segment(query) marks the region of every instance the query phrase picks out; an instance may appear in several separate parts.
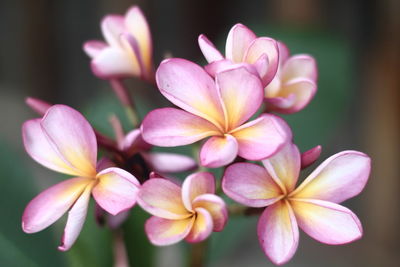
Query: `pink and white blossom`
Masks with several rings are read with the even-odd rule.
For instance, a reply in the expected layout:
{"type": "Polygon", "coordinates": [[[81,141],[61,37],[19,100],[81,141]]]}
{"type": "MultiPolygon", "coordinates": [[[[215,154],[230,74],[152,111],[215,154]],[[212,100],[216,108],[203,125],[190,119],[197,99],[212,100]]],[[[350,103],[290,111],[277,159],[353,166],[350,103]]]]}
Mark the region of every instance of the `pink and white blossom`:
{"type": "Polygon", "coordinates": [[[218,232],[222,231],[227,221],[228,215],[225,203],[222,199],[215,194],[215,178],[211,173],[205,172],[198,172],[187,177],[181,186],[167,179],[155,177],[146,181],[142,186],[139,192],[138,203],[143,209],[153,215],[145,224],[145,231],[151,243],[161,246],[173,244],[185,239],[187,242],[194,243],[203,241],[214,231],[218,232]]]}
{"type": "Polygon", "coordinates": [[[244,66],[251,72],[257,75],[261,78],[263,87],[267,86],[274,77],[277,71],[279,59],[279,55],[277,43],[274,39],[267,37],[257,37],[253,31],[241,24],[236,24],[231,29],[227,38],[225,50],[225,57],[217,50],[213,44],[209,41],[205,35],[200,35],[198,39],[199,45],[202,52],[209,64],[209,65],[204,68],[213,76],[222,71],[239,65],[244,66]]]}
{"type": "Polygon", "coordinates": [[[263,102],[263,88],[259,78],[251,73],[245,68],[241,66],[217,73],[215,80],[207,74],[203,68],[187,60],[174,58],[162,61],[156,73],[156,80],[160,91],[168,100],[184,110],[173,108],[162,108],[151,111],[144,119],[141,128],[143,139],[153,145],[168,147],[191,144],[205,138],[210,137],[200,149],[200,162],[203,166],[212,167],[218,167],[226,165],[233,161],[237,155],[249,160],[260,160],[272,155],[279,150],[284,143],[291,139],[291,133],[290,129],[284,120],[272,114],[262,114],[255,119],[247,122],[257,111],[263,102]]]}
{"type": "Polygon", "coordinates": [[[54,105],[48,109],[43,118],[29,120],[23,124],[22,130],[24,145],[27,152],[33,159],[42,165],[57,172],[75,176],[73,178],[63,181],[47,189],[34,198],[26,207],[22,219],[22,228],[27,233],[33,233],[43,230],[56,221],[68,211],[68,218],[59,250],[66,251],[73,245],[81,230],[86,217],[90,196],[92,195],[101,208],[114,215],[129,209],[135,204],[140,184],[134,176],[121,169],[112,167],[97,171],[97,143],[94,131],[90,125],[80,113],[66,105],[54,105]]]}
{"type": "Polygon", "coordinates": [[[268,111],[273,111],[288,114],[297,112],[301,110],[309,103],[316,93],[317,87],[317,67],[315,59],[311,56],[306,54],[300,54],[291,56],[288,48],[283,43],[278,42],[280,57],[278,70],[274,78],[265,89],[265,99],[268,111]]]}
{"type": "Polygon", "coordinates": [[[146,80],[153,80],[152,43],[150,30],[146,19],[139,7],[133,5],[124,16],[120,15],[109,15],[105,16],[101,23],[101,29],[106,42],[94,40],[86,42],[83,47],[87,55],[92,58],[91,67],[94,74],[99,77],[105,79],[111,79],[133,77],[139,77],[146,80]]]}
{"type": "Polygon", "coordinates": [[[353,151],[344,151],[334,155],[327,159],[296,188],[295,186],[298,179],[301,166],[301,157],[298,149],[293,143],[288,143],[285,147],[272,157],[263,161],[264,167],[250,163],[237,163],[228,167],[223,177],[222,188],[229,197],[246,206],[259,208],[268,206],[261,215],[258,224],[258,238],[263,250],[273,263],[280,265],[289,261],[296,252],[299,239],[299,227],[310,236],[318,241],[332,245],[345,244],[361,238],[362,234],[362,226],[356,215],[348,209],[338,204],[359,194],[363,189],[368,179],[370,171],[370,158],[361,152],[353,151]]]}

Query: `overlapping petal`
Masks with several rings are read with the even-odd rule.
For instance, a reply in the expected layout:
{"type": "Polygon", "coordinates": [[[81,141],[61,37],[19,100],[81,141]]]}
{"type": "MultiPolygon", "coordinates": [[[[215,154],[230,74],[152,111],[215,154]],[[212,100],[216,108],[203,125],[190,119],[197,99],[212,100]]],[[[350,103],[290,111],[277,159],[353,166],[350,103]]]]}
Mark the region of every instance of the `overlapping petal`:
{"type": "Polygon", "coordinates": [[[295,216],[291,207],[287,201],[279,201],[266,209],[261,216],[258,223],[257,231],[260,244],[263,250],[268,257],[274,264],[281,265],[289,261],[293,256],[297,250],[299,238],[299,232],[295,216]]]}
{"type": "Polygon", "coordinates": [[[231,29],[228,35],[225,48],[226,58],[231,60],[236,63],[242,62],[248,47],[253,40],[256,39],[256,35],[249,29],[245,26],[241,24],[235,24],[231,29]]]}
{"type": "Polygon", "coordinates": [[[120,47],[119,37],[126,29],[124,22],[124,17],[120,15],[106,15],[101,22],[101,28],[103,35],[106,40],[107,43],[114,47],[120,47]]]}
{"type": "Polygon", "coordinates": [[[166,219],[154,216],[153,216],[145,222],[145,230],[148,237],[151,243],[155,245],[162,246],[170,245],[178,242],[184,239],[188,235],[191,230],[195,220],[194,216],[186,219],[174,220],[166,219]]]}
{"type": "Polygon", "coordinates": [[[239,146],[238,155],[249,160],[260,160],[269,157],[278,151],[284,143],[291,139],[291,130],[284,120],[272,114],[261,114],[258,118],[243,125],[231,132],[238,142],[239,146]]]}
{"type": "Polygon", "coordinates": [[[191,230],[185,239],[187,242],[194,243],[200,242],[204,240],[212,233],[213,229],[213,221],[212,217],[206,209],[199,207],[195,209],[196,215],[195,220],[191,229],[191,230]]]}
{"type": "Polygon", "coordinates": [[[192,203],[195,198],[201,195],[206,194],[215,194],[215,180],[213,174],[206,172],[198,172],[200,173],[195,173],[188,176],[185,180],[182,185],[182,197],[183,203],[187,210],[193,211],[192,203]]]}
{"type": "Polygon", "coordinates": [[[228,217],[228,213],[225,202],[219,197],[213,194],[203,194],[196,197],[193,201],[192,206],[196,211],[196,208],[204,208],[211,215],[213,222],[213,231],[222,231],[227,221],[228,217]]]}
{"type": "Polygon", "coordinates": [[[209,40],[205,35],[201,34],[198,38],[198,43],[201,50],[206,59],[209,63],[223,59],[223,56],[209,40]]]}
{"type": "Polygon", "coordinates": [[[138,203],[142,208],[151,214],[155,216],[163,218],[172,220],[183,219],[190,217],[191,215],[187,210],[184,205],[182,201],[182,197],[181,188],[177,185],[170,181],[166,179],[156,178],[152,178],[144,183],[141,188],[139,192],[138,203]]]}
{"type": "Polygon", "coordinates": [[[214,123],[216,126],[220,126],[224,124],[223,108],[213,80],[200,66],[192,62],[182,59],[174,58],[165,60],[161,63],[156,73],[156,79],[158,87],[163,95],[174,104],[187,111],[214,123]]]}
{"type": "Polygon", "coordinates": [[[71,178],[73,179],[66,180],[51,187],[41,193],[32,200],[29,203],[25,209],[22,218],[22,227],[25,233],[34,233],[42,230],[52,224],[62,216],[66,212],[67,212],[74,203],[80,196],[92,179],[88,178],[71,178]]]}
{"type": "Polygon", "coordinates": [[[93,58],[100,54],[100,52],[108,46],[105,42],[101,41],[94,40],[90,41],[84,42],[83,49],[88,56],[92,58],[93,58]]]}
{"type": "Polygon", "coordinates": [[[93,195],[97,203],[105,210],[110,214],[115,215],[132,207],[136,202],[140,184],[136,178],[130,173],[118,168],[109,168],[104,170],[97,174],[98,181],[97,185],[93,189],[93,195]]]}
{"type": "Polygon", "coordinates": [[[210,122],[198,116],[196,116],[188,112],[173,108],[162,108],[151,111],[144,119],[141,126],[142,136],[147,143],[160,146],[177,146],[190,144],[209,136],[220,134],[219,130],[210,122]]]}
{"type": "Polygon", "coordinates": [[[284,83],[296,78],[306,78],[313,81],[317,80],[317,67],[315,59],[311,56],[303,54],[299,55],[296,55],[289,58],[284,64],[282,68],[282,76],[281,78],[284,83]]]}
{"type": "Polygon", "coordinates": [[[225,172],[222,181],[222,187],[225,194],[234,200],[244,205],[252,207],[264,207],[272,204],[279,200],[283,196],[281,188],[279,187],[264,168],[258,165],[251,163],[237,163],[228,167],[225,172]]]}
{"type": "Polygon", "coordinates": [[[228,134],[224,136],[215,136],[210,138],[206,142],[202,147],[200,153],[200,161],[202,166],[213,168],[221,167],[230,163],[236,158],[238,151],[238,144],[235,138],[228,134]]]}
{"type": "Polygon", "coordinates": [[[351,242],[361,238],[362,234],[362,227],[360,222],[356,215],[348,209],[340,205],[331,202],[318,200],[306,199],[298,199],[291,201],[291,203],[299,225],[302,230],[318,241],[333,245],[343,244],[351,242]]]}
{"type": "Polygon", "coordinates": [[[291,142],[287,142],[275,155],[262,161],[265,167],[271,176],[277,184],[281,186],[284,192],[291,192],[295,187],[297,180],[299,176],[301,164],[301,160],[300,153],[296,145],[291,142]]]}
{"type": "Polygon", "coordinates": [[[225,124],[226,131],[234,129],[242,124],[250,118],[259,108],[263,100],[263,88],[258,77],[248,72],[246,68],[240,67],[218,73],[216,76],[216,82],[224,104],[226,121],[225,124]]]}
{"type": "Polygon", "coordinates": [[[309,198],[329,201],[339,203],[348,199],[360,193],[364,187],[369,177],[371,165],[369,157],[363,153],[356,151],[343,151],[332,156],[323,162],[292,194],[293,197],[298,198],[309,198]]]}
{"type": "Polygon", "coordinates": [[[82,229],[87,213],[88,206],[90,198],[90,195],[94,182],[93,180],[84,190],[80,196],[73,205],[71,209],[68,214],[68,219],[64,231],[62,238],[61,243],[58,248],[61,251],[66,251],[70,249],[75,242],[79,235],[82,229]]]}

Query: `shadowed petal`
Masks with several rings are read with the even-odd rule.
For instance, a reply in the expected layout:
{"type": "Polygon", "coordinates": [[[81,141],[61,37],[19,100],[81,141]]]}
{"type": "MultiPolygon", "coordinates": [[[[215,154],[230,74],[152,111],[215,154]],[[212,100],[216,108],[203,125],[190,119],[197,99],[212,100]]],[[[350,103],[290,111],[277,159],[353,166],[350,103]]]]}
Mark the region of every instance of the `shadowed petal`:
{"type": "Polygon", "coordinates": [[[235,163],[227,168],[222,179],[222,188],[225,194],[234,200],[244,205],[252,207],[264,207],[273,204],[282,197],[282,192],[279,186],[274,181],[263,167],[252,163],[235,163]]]}
{"type": "Polygon", "coordinates": [[[155,245],[162,246],[170,245],[178,242],[184,239],[188,235],[192,228],[195,218],[194,216],[189,218],[177,220],[173,220],[165,219],[154,216],[146,221],[145,226],[145,230],[148,237],[151,243],[155,245]]]}
{"type": "Polygon", "coordinates": [[[61,243],[58,248],[61,251],[66,251],[70,249],[77,239],[85,221],[89,202],[90,198],[90,194],[94,183],[92,181],[92,184],[88,185],[75,203],[71,209],[68,214],[68,219],[64,231],[62,238],[61,243]]]}
{"type": "Polygon", "coordinates": [[[147,143],[159,146],[177,146],[190,144],[212,135],[220,134],[217,128],[211,123],[204,119],[181,110],[173,108],[162,108],[151,111],[144,119],[141,126],[142,136],[147,143]]]}
{"type": "Polygon", "coordinates": [[[153,152],[151,153],[141,153],[145,160],[151,164],[153,170],[157,172],[166,173],[173,173],[187,171],[196,167],[197,165],[196,161],[193,158],[183,155],[172,153],[153,152]]]}
{"type": "Polygon", "coordinates": [[[233,136],[229,135],[222,136],[224,137],[218,136],[210,137],[202,147],[200,153],[200,161],[201,165],[211,168],[215,168],[223,166],[228,164],[232,162],[236,158],[238,150],[238,144],[236,140],[233,136]]]}
{"type": "Polygon", "coordinates": [[[137,196],[139,189],[140,185],[137,179],[130,173],[119,168],[109,168],[98,173],[97,177],[99,181],[97,185],[93,189],[93,196],[98,204],[105,210],[110,214],[115,215],[132,207],[136,202],[137,196]]]}
{"type": "Polygon", "coordinates": [[[174,58],[165,60],[162,62],[157,70],[156,76],[157,84],[162,94],[170,101],[176,105],[189,112],[208,120],[216,125],[223,125],[224,121],[224,116],[220,98],[216,89],[214,81],[206,72],[202,67],[192,62],[182,59],[174,58]]]}
{"type": "Polygon", "coordinates": [[[204,240],[212,233],[213,227],[213,222],[212,218],[210,214],[206,209],[199,207],[195,209],[196,215],[195,220],[192,227],[190,232],[186,237],[185,239],[187,242],[194,243],[200,242],[204,240]]]}
{"type": "Polygon", "coordinates": [[[226,58],[231,60],[237,63],[243,61],[245,53],[248,47],[253,40],[256,39],[256,35],[249,29],[245,26],[241,24],[235,24],[231,29],[229,33],[227,38],[225,51],[226,53],[226,58]]]}
{"type": "Polygon", "coordinates": [[[203,208],[209,212],[212,218],[213,222],[213,231],[218,231],[216,232],[222,231],[227,221],[228,217],[228,213],[225,202],[220,197],[213,194],[202,194],[195,198],[192,204],[193,207],[196,211],[196,208],[203,208]]]}
{"type": "Polygon", "coordinates": [[[232,135],[237,139],[239,146],[239,156],[249,160],[260,160],[269,157],[278,151],[284,143],[291,139],[291,130],[285,121],[277,116],[270,114],[261,114],[258,118],[243,125],[231,132],[232,135]]]}
{"type": "Polygon", "coordinates": [[[182,197],[183,203],[187,210],[192,210],[192,203],[195,198],[201,195],[206,194],[215,194],[215,179],[212,173],[206,172],[198,172],[200,173],[195,173],[188,176],[184,181],[182,185],[182,197]]]}
{"type": "Polygon", "coordinates": [[[267,159],[263,160],[263,164],[271,176],[276,182],[279,185],[283,187],[284,192],[290,192],[294,189],[299,176],[300,169],[301,165],[300,153],[296,145],[290,142],[286,143],[276,154],[271,157],[267,159]]]}
{"type": "Polygon", "coordinates": [[[257,231],[259,240],[264,252],[267,256],[274,264],[279,265],[285,264],[287,262],[292,258],[296,251],[298,246],[299,234],[297,223],[292,209],[287,201],[279,201],[266,209],[261,216],[258,223],[257,231]]]}
{"type": "Polygon", "coordinates": [[[277,42],[273,39],[265,37],[261,37],[254,40],[249,46],[246,52],[245,57],[245,61],[252,64],[256,63],[262,55],[267,55],[268,59],[268,69],[265,73],[261,78],[263,82],[263,87],[269,84],[276,74],[278,69],[279,63],[279,54],[277,42]]]}
{"type": "Polygon", "coordinates": [[[85,188],[92,179],[86,178],[72,178],[57,184],[47,189],[31,200],[25,209],[22,218],[22,227],[24,232],[29,233],[34,233],[42,230],[52,224],[62,216],[73,204],[76,200],[81,195],[85,188]]]}
{"type": "Polygon", "coordinates": [[[198,38],[198,43],[201,50],[208,63],[215,61],[224,59],[223,58],[223,56],[209,40],[205,35],[201,34],[198,38]]]}
{"type": "Polygon", "coordinates": [[[167,219],[182,219],[190,217],[191,215],[185,207],[182,201],[182,197],[181,188],[177,185],[170,181],[166,179],[158,178],[153,178],[146,181],[142,186],[139,192],[138,203],[142,208],[151,214],[160,217],[167,219]]]}
{"type": "Polygon", "coordinates": [[[340,205],[331,202],[311,199],[298,199],[290,201],[295,213],[298,223],[301,229],[313,238],[320,242],[333,245],[345,244],[361,238],[362,234],[362,227],[360,222],[356,215],[348,209],[340,205]]]}
{"type": "Polygon", "coordinates": [[[234,68],[217,74],[216,81],[219,90],[220,90],[226,112],[227,129],[228,131],[236,128],[249,119],[258,109],[262,103],[264,95],[263,88],[258,77],[252,74],[244,67],[234,68]]]}
{"type": "Polygon", "coordinates": [[[343,151],[332,156],[326,160],[312,173],[306,179],[292,194],[293,197],[298,198],[309,198],[329,201],[339,203],[359,194],[362,191],[366,184],[370,173],[371,165],[371,161],[369,157],[363,153],[355,151],[343,151]]]}

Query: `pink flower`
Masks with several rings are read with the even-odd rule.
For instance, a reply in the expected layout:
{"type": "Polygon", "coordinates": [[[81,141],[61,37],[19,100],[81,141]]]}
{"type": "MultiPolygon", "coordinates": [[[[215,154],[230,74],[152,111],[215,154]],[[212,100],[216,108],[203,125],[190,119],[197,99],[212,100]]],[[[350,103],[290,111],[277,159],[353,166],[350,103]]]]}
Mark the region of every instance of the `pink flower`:
{"type": "Polygon", "coordinates": [[[290,54],[288,48],[283,43],[278,42],[280,55],[278,72],[270,84],[265,89],[265,98],[268,110],[288,114],[297,112],[304,108],[309,103],[316,93],[317,87],[316,83],[317,77],[317,67],[315,59],[311,55],[301,54],[289,57],[290,54]]]}
{"type": "Polygon", "coordinates": [[[252,207],[267,207],[262,214],[258,223],[258,237],[263,250],[273,263],[280,265],[285,263],[292,258],[298,246],[299,234],[298,226],[317,241],[333,245],[349,243],[362,237],[362,226],[356,215],[348,209],[338,204],[360,193],[366,184],[370,171],[370,158],[361,152],[353,151],[346,151],[333,155],[324,162],[313,172],[295,189],[300,170],[300,154],[297,147],[289,142],[282,150],[272,157],[263,161],[264,167],[250,163],[237,163],[228,167],[223,177],[222,188],[229,197],[244,205],[252,207]]]}
{"type": "Polygon", "coordinates": [[[101,29],[106,42],[98,41],[89,41],[84,44],[84,50],[92,59],[91,66],[94,74],[99,77],[104,79],[134,77],[134,76],[149,80],[153,80],[152,46],[151,33],[147,21],[139,7],[133,6],[127,12],[125,16],[117,15],[108,15],[101,21],[101,29]]]}
{"type": "Polygon", "coordinates": [[[261,78],[263,87],[267,86],[271,81],[277,72],[279,57],[277,42],[271,38],[265,37],[258,38],[252,31],[242,24],[237,24],[231,28],[227,38],[225,52],[225,59],[222,55],[208,39],[205,35],[200,35],[198,41],[201,50],[206,59],[210,63],[205,69],[213,76],[220,71],[228,69],[238,64],[245,66],[248,70],[257,75],[261,78]]]}
{"type": "Polygon", "coordinates": [[[226,223],[228,215],[225,203],[221,198],[215,195],[215,180],[213,174],[206,172],[201,172],[190,175],[186,178],[181,187],[167,179],[161,178],[152,178],[144,183],[139,192],[138,204],[145,210],[154,216],[147,220],[145,226],[145,230],[151,243],[160,246],[174,244],[184,239],[188,242],[200,242],[204,240],[214,231],[222,231],[226,223]]]}
{"type": "Polygon", "coordinates": [[[258,77],[250,73],[242,66],[218,73],[215,81],[199,66],[187,60],[174,58],[163,61],[157,71],[156,80],[161,93],[170,101],[184,110],[173,108],[163,108],[154,110],[145,117],[141,127],[143,139],[148,143],[159,146],[178,146],[190,144],[211,136],[202,147],[200,153],[200,161],[203,166],[212,167],[220,167],[233,161],[237,155],[250,160],[260,160],[272,155],[291,137],[291,131],[285,122],[279,117],[269,114],[262,114],[256,119],[246,123],[258,110],[263,100],[263,88],[258,77]]]}
{"type": "Polygon", "coordinates": [[[93,129],[81,114],[68,106],[60,105],[55,105],[48,109],[43,118],[29,120],[23,124],[22,131],[25,149],[30,156],[39,163],[48,168],[61,173],[71,175],[76,177],[56,184],[38,195],[27,205],[22,218],[22,228],[27,233],[33,233],[43,230],[57,220],[69,210],[68,218],[59,250],[65,251],[71,247],[77,238],[82,228],[86,215],[91,193],[99,206],[108,212],[115,215],[130,208],[135,204],[140,184],[133,175],[119,168],[107,168],[98,172],[96,168],[97,154],[97,142],[93,129]]]}

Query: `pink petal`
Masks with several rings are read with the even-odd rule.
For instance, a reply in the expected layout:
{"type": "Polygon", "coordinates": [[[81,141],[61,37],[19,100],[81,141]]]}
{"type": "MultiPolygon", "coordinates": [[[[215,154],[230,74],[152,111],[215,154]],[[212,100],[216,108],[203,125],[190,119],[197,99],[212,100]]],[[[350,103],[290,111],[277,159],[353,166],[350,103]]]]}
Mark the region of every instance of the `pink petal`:
{"type": "Polygon", "coordinates": [[[220,133],[218,129],[213,124],[202,118],[181,110],[173,108],[162,108],[151,111],[144,119],[141,126],[142,136],[147,143],[159,146],[177,146],[190,144],[212,135],[219,135],[220,133]]]}
{"type": "Polygon", "coordinates": [[[188,176],[185,180],[182,185],[182,196],[183,204],[185,205],[186,209],[192,211],[192,203],[195,198],[201,195],[206,194],[215,194],[215,179],[212,173],[206,172],[199,172],[188,176]]]}
{"type": "Polygon", "coordinates": [[[144,15],[140,8],[138,6],[134,6],[129,9],[125,16],[125,23],[128,30],[131,35],[137,40],[139,47],[141,58],[142,59],[147,73],[152,72],[152,49],[153,51],[152,42],[150,28],[144,15]]]}
{"type": "Polygon", "coordinates": [[[316,82],[317,76],[317,67],[315,59],[311,56],[307,55],[296,55],[291,57],[287,60],[283,66],[282,71],[282,76],[281,78],[283,82],[287,82],[290,80],[298,78],[305,78],[316,82]]]}
{"type": "Polygon", "coordinates": [[[25,209],[22,218],[22,227],[24,232],[29,233],[34,233],[44,229],[56,221],[73,205],[77,198],[81,195],[85,188],[92,179],[84,178],[72,178],[57,184],[49,188],[41,193],[32,200],[29,203],[25,209]]]}
{"type": "Polygon", "coordinates": [[[248,47],[253,40],[256,39],[256,35],[249,29],[245,26],[241,24],[237,24],[232,27],[229,33],[227,38],[225,52],[226,50],[226,58],[231,60],[237,63],[243,61],[245,53],[248,47]]]}
{"type": "Polygon", "coordinates": [[[258,77],[248,72],[246,68],[242,67],[229,70],[217,74],[216,78],[216,82],[223,101],[226,113],[227,123],[226,127],[227,131],[232,130],[239,126],[249,119],[259,108],[263,101],[264,95],[263,88],[258,77]]]}
{"type": "Polygon", "coordinates": [[[132,58],[132,54],[126,51],[121,48],[107,47],[100,52],[92,61],[91,66],[93,73],[100,78],[105,79],[117,78],[121,78],[138,75],[140,74],[140,69],[138,64],[136,60],[132,58]]]}
{"type": "Polygon", "coordinates": [[[252,163],[236,163],[227,167],[222,180],[222,188],[225,194],[234,200],[244,205],[252,207],[264,207],[272,204],[279,200],[282,196],[282,191],[263,167],[252,163]]]}
{"type": "Polygon", "coordinates": [[[102,157],[97,163],[96,170],[98,173],[105,169],[113,167],[116,167],[116,164],[108,158],[106,157],[102,157]]]}
{"type": "Polygon", "coordinates": [[[348,209],[340,205],[331,202],[311,199],[297,199],[291,201],[291,204],[295,213],[298,223],[301,229],[313,238],[320,242],[332,245],[346,244],[347,243],[352,242],[361,238],[363,230],[360,222],[356,215],[348,209]]]}
{"type": "Polygon", "coordinates": [[[120,149],[124,151],[129,155],[132,155],[140,151],[145,151],[149,150],[152,146],[144,141],[142,137],[140,129],[134,129],[127,134],[123,140],[120,145],[120,149]]]}
{"type": "Polygon", "coordinates": [[[266,209],[261,216],[258,222],[257,230],[259,242],[268,258],[276,265],[283,265],[291,259],[297,250],[299,238],[299,233],[297,223],[292,209],[287,201],[279,201],[266,209]]]}
{"type": "Polygon", "coordinates": [[[93,189],[93,196],[98,204],[105,210],[110,214],[115,215],[123,211],[130,209],[136,202],[137,197],[140,185],[137,179],[130,173],[119,168],[112,167],[104,170],[97,174],[98,183],[93,189]]]}
{"type": "Polygon", "coordinates": [[[205,71],[202,67],[192,62],[182,59],[175,58],[165,60],[162,62],[157,70],[156,75],[157,84],[162,94],[169,100],[176,105],[189,112],[208,120],[218,126],[224,124],[224,116],[220,98],[217,91],[213,80],[205,71]]]}
{"type": "Polygon", "coordinates": [[[62,105],[53,105],[47,112],[42,120],[38,119],[28,121],[24,123],[22,130],[25,149],[30,156],[35,160],[46,167],[56,171],[72,175],[76,175],[88,177],[94,177],[96,172],[95,168],[97,153],[97,143],[93,130],[89,124],[81,114],[72,108],[62,105]]]}
{"type": "Polygon", "coordinates": [[[64,231],[62,238],[61,243],[58,248],[61,251],[66,251],[70,249],[75,242],[79,235],[81,231],[86,218],[87,211],[90,198],[90,195],[93,183],[87,186],[81,195],[76,201],[71,209],[68,214],[68,219],[64,231]]]}
{"type": "Polygon", "coordinates": [[[271,110],[286,114],[291,114],[299,111],[306,107],[311,100],[314,96],[317,89],[316,85],[313,81],[308,79],[298,78],[299,79],[294,79],[287,83],[283,84],[280,90],[278,97],[285,98],[295,98],[290,100],[290,105],[283,103],[273,102],[269,99],[266,100],[273,106],[268,108],[271,110]]]}
{"type": "Polygon", "coordinates": [[[228,213],[225,202],[219,197],[213,194],[202,194],[195,198],[192,204],[193,207],[196,211],[196,208],[204,208],[211,215],[213,222],[213,231],[217,232],[222,231],[225,226],[227,222],[228,217],[228,213]]]}
{"type": "Polygon", "coordinates": [[[105,42],[94,40],[90,41],[88,41],[84,43],[83,48],[84,52],[91,58],[93,58],[97,56],[100,52],[108,46],[105,42]]]}
{"type": "Polygon", "coordinates": [[[286,62],[290,55],[290,52],[288,47],[283,42],[279,41],[277,42],[279,54],[279,65],[281,65],[281,66],[286,62]]]}
{"type": "MultiPolygon", "coordinates": [[[[267,104],[266,109],[269,111],[273,111],[288,114],[296,112],[297,111],[291,108],[296,104],[297,98],[296,100],[296,96],[294,93],[290,93],[290,94],[286,96],[268,97],[265,100],[267,104]]],[[[280,86],[279,91],[281,88],[280,86]]],[[[269,89],[268,87],[267,90],[269,89]]]]}
{"type": "Polygon", "coordinates": [[[301,154],[301,169],[302,169],[306,168],[314,163],[319,157],[321,153],[322,149],[323,148],[319,145],[317,146],[312,148],[306,151],[301,154]]]}
{"type": "Polygon", "coordinates": [[[216,48],[209,40],[205,35],[201,34],[198,38],[198,43],[201,50],[208,63],[215,61],[222,60],[224,57],[222,55],[216,48]]]}
{"type": "Polygon", "coordinates": [[[219,136],[210,137],[202,147],[200,153],[200,161],[201,165],[206,167],[213,168],[217,168],[228,164],[232,162],[236,158],[238,151],[238,144],[236,140],[233,136],[227,134],[223,137],[219,136]]]}
{"type": "Polygon", "coordinates": [[[301,162],[300,153],[296,145],[291,142],[287,142],[275,155],[264,160],[263,159],[263,163],[268,172],[278,185],[280,185],[283,191],[287,193],[293,191],[299,176],[301,166],[301,162]]]}
{"type": "Polygon", "coordinates": [[[109,45],[116,48],[120,47],[120,45],[119,38],[122,33],[126,31],[126,28],[124,22],[124,17],[120,15],[107,15],[109,16],[105,16],[101,22],[101,29],[104,37],[109,45]]]}
{"type": "Polygon", "coordinates": [[[240,63],[233,63],[231,60],[227,59],[223,59],[216,61],[212,62],[204,67],[207,73],[213,77],[214,77],[219,73],[221,72],[239,68],[242,67],[246,68],[248,72],[258,77],[260,75],[258,71],[259,67],[261,70],[263,67],[264,62],[259,62],[256,64],[240,63]]]}
{"type": "Polygon", "coordinates": [[[148,237],[151,243],[158,246],[164,246],[173,244],[178,242],[184,239],[188,235],[191,230],[194,223],[195,217],[193,216],[185,219],[175,220],[171,220],[153,216],[145,222],[145,230],[148,237]]]}
{"type": "Polygon", "coordinates": [[[27,97],[25,100],[25,102],[30,108],[41,116],[43,116],[52,105],[47,102],[43,101],[43,100],[31,97],[27,97]]]}
{"type": "Polygon", "coordinates": [[[309,198],[329,201],[339,203],[359,194],[362,191],[366,184],[371,170],[371,159],[363,153],[355,151],[343,151],[332,156],[326,160],[313,172],[308,176],[305,180],[292,194],[293,197],[298,198],[309,198]]]}
{"type": "Polygon", "coordinates": [[[258,118],[243,125],[231,132],[238,142],[239,146],[239,156],[249,160],[260,160],[269,157],[278,151],[284,143],[291,139],[291,130],[285,121],[277,116],[270,114],[261,114],[258,118]]]}
{"type": "Polygon", "coordinates": [[[195,220],[191,229],[190,233],[186,236],[185,240],[188,242],[192,243],[196,243],[200,242],[204,240],[212,233],[213,227],[213,222],[212,217],[208,211],[205,209],[199,207],[195,209],[196,215],[195,220]]]}
{"type": "Polygon", "coordinates": [[[180,187],[172,182],[166,179],[158,178],[153,178],[146,181],[142,186],[139,192],[138,204],[145,210],[151,214],[160,217],[167,219],[184,219],[190,217],[191,215],[184,205],[182,201],[181,195],[182,195],[180,187]]]}
{"type": "Polygon", "coordinates": [[[142,153],[142,155],[145,159],[151,166],[154,171],[164,173],[173,173],[187,171],[192,169],[196,167],[197,165],[196,161],[192,158],[184,155],[169,153],[154,152],[152,153],[142,153]]]}
{"type": "Polygon", "coordinates": [[[279,63],[279,54],[277,42],[273,39],[265,37],[261,37],[254,40],[249,46],[246,52],[245,61],[251,64],[256,63],[263,55],[267,55],[268,59],[268,71],[261,77],[264,87],[268,85],[272,80],[276,74],[278,69],[279,63]]]}

